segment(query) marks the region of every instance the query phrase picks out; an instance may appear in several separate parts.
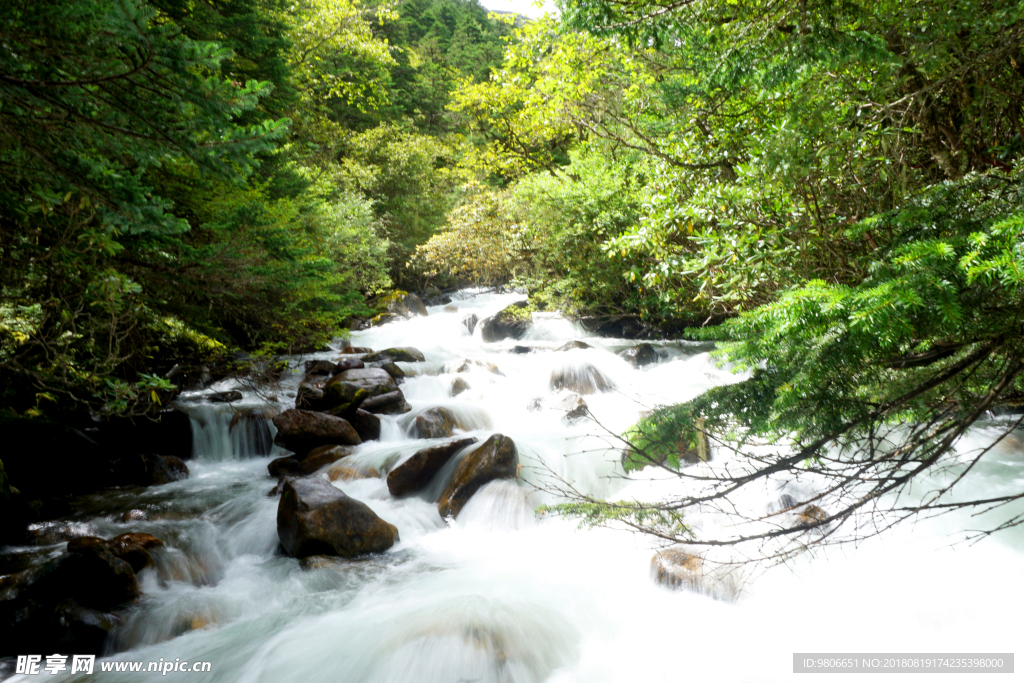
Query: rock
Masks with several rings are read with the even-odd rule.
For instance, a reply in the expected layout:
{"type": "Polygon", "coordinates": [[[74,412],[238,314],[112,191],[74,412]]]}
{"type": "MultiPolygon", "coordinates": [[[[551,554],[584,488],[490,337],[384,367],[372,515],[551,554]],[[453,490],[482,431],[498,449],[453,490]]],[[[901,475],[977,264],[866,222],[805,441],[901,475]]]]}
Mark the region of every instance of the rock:
{"type": "Polygon", "coordinates": [[[550,388],[555,391],[565,389],[584,395],[592,394],[596,391],[606,392],[614,389],[614,383],[592,365],[587,363],[565,366],[552,372],[550,380],[550,388]]]}
{"type": "Polygon", "coordinates": [[[388,405],[380,408],[374,409],[373,413],[377,414],[396,415],[410,412],[412,409],[412,405],[403,399],[401,402],[388,405]]]}
{"type": "Polygon", "coordinates": [[[445,306],[444,311],[445,312],[454,313],[459,311],[458,307],[454,305],[449,305],[445,306]]]}
{"type": "Polygon", "coordinates": [[[797,514],[798,526],[814,527],[820,525],[828,518],[828,514],[820,507],[812,504],[807,506],[797,514]]]}
{"type": "Polygon", "coordinates": [[[527,407],[528,412],[536,412],[542,409],[543,403],[543,398],[537,397],[528,402],[527,407]]]}
{"type": "Polygon", "coordinates": [[[532,325],[532,318],[527,309],[529,305],[527,301],[520,301],[504,309],[495,315],[480,321],[481,335],[484,342],[496,342],[508,338],[521,339],[532,325]]]}
{"type": "Polygon", "coordinates": [[[305,375],[307,376],[330,375],[336,372],[334,362],[327,360],[307,360],[305,363],[305,375]]]}
{"type": "Polygon", "coordinates": [[[332,385],[341,382],[357,385],[357,387],[372,389],[372,394],[386,393],[398,389],[397,385],[385,369],[371,368],[352,369],[344,371],[332,377],[325,388],[325,394],[332,385]],[[382,387],[382,390],[375,387],[382,387]]]}
{"type": "Polygon", "coordinates": [[[305,557],[300,560],[300,564],[303,569],[307,571],[322,569],[334,569],[343,566],[344,561],[336,557],[321,555],[313,555],[305,557]]]}
{"type": "Polygon", "coordinates": [[[333,482],[339,480],[349,481],[359,479],[364,479],[379,478],[380,474],[375,468],[363,468],[343,463],[337,463],[329,468],[326,472],[329,480],[333,482]]]}
{"type": "Polygon", "coordinates": [[[369,398],[388,392],[389,388],[385,386],[366,387],[365,385],[349,382],[335,382],[327,387],[324,391],[324,396],[319,405],[319,410],[347,419],[347,414],[359,408],[369,398]]]}
{"type": "Polygon", "coordinates": [[[154,548],[163,546],[164,542],[146,533],[128,533],[122,534],[107,542],[107,546],[113,555],[127,562],[136,574],[146,568],[155,566],[153,558],[148,551],[154,548]]]}
{"type": "Polygon", "coordinates": [[[418,451],[411,457],[395,468],[388,474],[387,481],[388,488],[392,495],[397,497],[407,495],[423,489],[456,452],[479,440],[474,437],[468,437],[425,448],[418,451]]]}
{"type": "Polygon", "coordinates": [[[361,404],[361,408],[369,412],[378,413],[385,412],[388,407],[397,404],[401,404],[405,402],[404,394],[401,391],[397,390],[375,396],[367,399],[361,404]]]}
{"type": "Polygon", "coordinates": [[[375,415],[365,410],[359,409],[347,417],[348,420],[364,442],[376,440],[380,438],[381,430],[381,420],[375,415]]]}
{"type": "Polygon", "coordinates": [[[272,420],[279,431],[274,442],[294,452],[305,452],[322,445],[357,445],[363,442],[357,432],[347,420],[333,416],[311,411],[293,409],[282,412],[272,420]]]}
{"type": "Polygon", "coordinates": [[[563,417],[563,422],[567,425],[573,424],[588,416],[589,410],[587,403],[578,395],[572,394],[561,401],[558,407],[567,411],[563,417]]]}
{"type": "Polygon", "coordinates": [[[382,313],[372,318],[370,321],[370,326],[378,326],[405,319],[401,316],[389,313],[382,313]]]}
{"type": "Polygon", "coordinates": [[[454,429],[457,425],[457,417],[452,411],[444,407],[435,407],[425,411],[415,418],[413,434],[417,438],[438,438],[452,436],[454,429]]]}
{"type": "Polygon", "coordinates": [[[54,611],[52,630],[55,636],[54,650],[63,652],[84,653],[102,653],[108,636],[120,623],[120,619],[115,615],[104,611],[87,608],[72,600],[66,600],[59,603],[54,611]]]}
{"type": "Polygon", "coordinates": [[[243,397],[242,392],[236,390],[217,392],[206,395],[206,399],[211,402],[220,403],[231,403],[241,400],[243,397]]]}
{"type": "Polygon", "coordinates": [[[268,471],[271,476],[279,479],[288,475],[297,474],[301,473],[301,469],[300,460],[294,456],[288,456],[272,460],[268,465],[268,471]]]}
{"type": "Polygon", "coordinates": [[[277,515],[277,528],[282,547],[288,555],[299,558],[315,555],[334,555],[349,558],[364,554],[385,551],[398,540],[398,531],[396,527],[380,519],[367,505],[348,496],[323,479],[313,477],[305,479],[285,479],[277,515]]]}
{"type": "Polygon", "coordinates": [[[740,597],[745,579],[739,566],[728,564],[713,565],[710,569],[701,557],[678,546],[658,551],[652,558],[650,568],[651,577],[658,584],[668,588],[694,591],[720,600],[735,601],[740,597]]]}
{"type": "Polygon", "coordinates": [[[369,354],[362,359],[365,363],[380,361],[401,362],[421,362],[425,361],[425,357],[423,353],[412,347],[396,347],[369,354]]]}
{"type": "Polygon", "coordinates": [[[411,318],[417,316],[428,316],[428,312],[422,300],[415,294],[398,290],[382,298],[385,303],[386,310],[391,314],[405,318],[411,318]]]}
{"type": "Polygon", "coordinates": [[[512,439],[500,434],[494,434],[478,448],[465,456],[457,466],[450,481],[439,499],[438,511],[442,518],[450,516],[457,517],[460,511],[473,495],[485,484],[496,479],[511,479],[516,477],[518,469],[518,455],[516,447],[512,439]]]}
{"type": "Polygon", "coordinates": [[[529,354],[534,350],[533,347],[517,345],[512,348],[511,353],[516,354],[529,354]]]}
{"type": "Polygon", "coordinates": [[[130,563],[115,556],[100,538],[98,543],[69,544],[69,553],[58,559],[58,566],[35,584],[33,588],[52,595],[69,598],[86,607],[101,610],[105,610],[139,599],[141,592],[136,575],[130,563]]]}
{"type": "Polygon", "coordinates": [[[461,377],[458,377],[453,380],[450,392],[450,395],[454,397],[465,391],[469,390],[471,388],[465,378],[461,377]]]}
{"type": "Polygon", "coordinates": [[[229,425],[229,432],[234,435],[237,429],[243,433],[253,449],[254,454],[268,454],[272,451],[273,439],[268,423],[268,419],[277,413],[277,409],[269,408],[248,408],[241,410],[235,411],[229,425]]]}
{"type": "Polygon", "coordinates": [[[631,339],[635,339],[648,334],[652,331],[649,325],[634,316],[614,316],[610,318],[589,318],[585,317],[580,319],[581,324],[588,330],[601,336],[631,339]]]}
{"type": "Polygon", "coordinates": [[[66,548],[67,552],[84,552],[92,548],[101,547],[105,547],[106,541],[100,537],[94,536],[82,536],[76,537],[69,540],[66,548]]]}
{"type": "Polygon", "coordinates": [[[179,458],[174,456],[162,456],[154,454],[145,454],[134,458],[130,458],[120,464],[118,468],[130,483],[143,486],[156,485],[161,485],[188,478],[189,472],[187,465],[179,458]]]}
{"type": "Polygon", "coordinates": [[[654,347],[648,343],[643,343],[625,350],[619,354],[631,364],[635,367],[641,367],[658,362],[659,358],[658,354],[654,347]]]}
{"type": "Polygon", "coordinates": [[[701,590],[702,562],[700,557],[687,553],[680,549],[669,548],[658,552],[652,557],[650,570],[652,579],[659,584],[671,588],[684,588],[695,590],[701,590]]]}
{"type": "Polygon", "coordinates": [[[148,550],[164,546],[166,544],[160,539],[155,537],[148,533],[134,532],[119,535],[107,542],[116,554],[119,548],[126,545],[136,545],[148,550]]]}
{"type": "Polygon", "coordinates": [[[341,372],[352,369],[360,369],[366,367],[362,359],[354,358],[340,358],[334,365],[332,373],[332,376],[341,372]]]}
{"type": "Polygon", "coordinates": [[[462,319],[462,323],[467,329],[472,336],[478,323],[479,318],[477,314],[468,314],[462,319]]]}
{"type": "Polygon", "coordinates": [[[363,347],[359,347],[347,346],[342,349],[340,353],[344,355],[364,354],[368,354],[373,352],[372,348],[363,347]]]}
{"type": "Polygon", "coordinates": [[[318,410],[323,408],[324,402],[324,391],[306,384],[300,384],[296,392],[295,405],[295,409],[306,410],[318,410]]]}
{"type": "Polygon", "coordinates": [[[307,455],[298,462],[297,472],[306,475],[311,475],[324,467],[350,455],[353,453],[353,449],[346,446],[331,446],[327,445],[312,449],[307,455]]]}
{"type": "Polygon", "coordinates": [[[459,364],[454,371],[457,373],[462,373],[483,370],[499,375],[504,376],[503,374],[495,364],[484,361],[472,359],[466,359],[459,364]]]}
{"type": "Polygon", "coordinates": [[[407,375],[395,362],[383,362],[380,367],[388,373],[396,383],[400,383],[407,375]]]}
{"type": "Polygon", "coordinates": [[[567,343],[557,349],[557,351],[565,351],[577,349],[590,349],[594,347],[584,342],[575,340],[567,343]]]}

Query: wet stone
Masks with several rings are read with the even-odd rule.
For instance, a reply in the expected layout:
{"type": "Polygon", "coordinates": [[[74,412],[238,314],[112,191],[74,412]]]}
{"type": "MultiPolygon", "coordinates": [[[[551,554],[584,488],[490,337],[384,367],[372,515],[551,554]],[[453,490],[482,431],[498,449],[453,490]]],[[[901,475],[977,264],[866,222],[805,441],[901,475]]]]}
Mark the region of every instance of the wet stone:
{"type": "Polygon", "coordinates": [[[300,558],[315,555],[335,555],[348,558],[388,550],[398,539],[397,528],[381,519],[365,504],[348,496],[318,476],[304,479],[285,479],[277,513],[277,529],[282,548],[291,556],[300,558]]]}
{"type": "Polygon", "coordinates": [[[444,518],[450,515],[456,517],[472,496],[486,484],[497,479],[514,479],[518,472],[518,454],[514,441],[509,437],[499,434],[494,434],[477,449],[465,455],[456,468],[448,484],[440,497],[438,507],[439,514],[444,518]]]}

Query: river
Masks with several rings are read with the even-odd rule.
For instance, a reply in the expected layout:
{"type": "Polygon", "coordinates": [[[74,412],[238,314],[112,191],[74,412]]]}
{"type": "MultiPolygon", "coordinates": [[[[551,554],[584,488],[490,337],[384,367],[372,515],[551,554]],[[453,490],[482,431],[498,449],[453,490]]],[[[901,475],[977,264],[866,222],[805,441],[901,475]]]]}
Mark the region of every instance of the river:
{"type": "MultiPolygon", "coordinates": [[[[257,432],[228,429],[234,410],[263,405],[251,391],[235,406],[191,401],[196,445],[189,479],[147,489],[129,489],[92,496],[72,522],[81,532],[107,537],[130,531],[152,533],[168,544],[156,554],[158,569],[142,571],[143,596],[117,634],[115,660],[212,662],[209,673],[168,673],[167,680],[356,683],[595,683],[633,681],[767,681],[810,680],[791,673],[794,652],[1011,652],[1021,642],[1019,620],[1024,601],[1024,533],[1017,529],[972,545],[954,543],[977,521],[963,513],[907,524],[859,544],[814,553],[737,583],[731,599],[659,587],[648,574],[655,543],[650,538],[615,529],[580,530],[576,521],[533,514],[538,505],[556,500],[529,484],[560,478],[582,491],[603,496],[648,498],[672,495],[680,483],[649,470],[624,477],[612,441],[588,419],[567,425],[548,382],[554,368],[590,363],[613,381],[616,390],[584,397],[603,427],[620,432],[653,405],[682,401],[736,376],[712,363],[705,345],[676,341],[659,342],[663,360],[637,370],[616,354],[628,341],[597,338],[555,314],[537,314],[526,340],[485,344],[461,323],[468,312],[484,318],[523,296],[466,291],[457,294],[450,310],[431,306],[429,317],[393,323],[352,334],[351,344],[379,349],[411,345],[426,354],[427,362],[398,364],[413,375],[402,386],[413,413],[384,419],[381,441],[363,444],[349,460],[363,468],[379,468],[423,446],[403,431],[417,412],[442,404],[455,410],[481,441],[495,431],[514,438],[523,468],[519,482],[494,482],[477,493],[456,521],[444,521],[427,498],[392,499],[382,477],[334,483],[399,528],[400,542],[380,556],[308,567],[277,552],[276,503],[266,465],[273,457],[257,432]],[[502,372],[465,372],[470,390],[451,398],[454,365],[465,359],[489,361],[502,372]],[[592,349],[553,350],[570,340],[585,340],[592,349]],[[538,347],[532,354],[511,353],[514,344],[538,347]]],[[[1024,486],[1024,441],[1018,431],[1005,441],[963,485],[992,495],[1024,486]]],[[[45,676],[46,680],[149,681],[153,673],[100,673],[92,674],[45,676]]],[[[286,408],[301,375],[288,373],[275,393],[286,408]]],[[[976,446],[996,431],[982,424],[963,441],[976,446]]],[[[336,358],[337,351],[305,358],[336,358]]],[[[209,390],[234,388],[229,380],[209,390]]]]}

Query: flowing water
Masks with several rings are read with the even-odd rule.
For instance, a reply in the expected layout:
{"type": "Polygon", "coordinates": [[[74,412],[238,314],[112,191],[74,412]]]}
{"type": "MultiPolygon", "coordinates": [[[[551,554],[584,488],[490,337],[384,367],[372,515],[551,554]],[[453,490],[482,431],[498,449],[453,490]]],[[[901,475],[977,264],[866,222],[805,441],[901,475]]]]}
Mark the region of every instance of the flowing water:
{"type": "MultiPolygon", "coordinates": [[[[596,338],[556,315],[537,314],[526,340],[486,345],[461,322],[469,312],[483,318],[522,296],[466,292],[457,295],[452,312],[433,306],[429,316],[356,333],[350,343],[369,347],[414,346],[426,353],[426,363],[400,363],[412,376],[401,386],[414,411],[384,420],[381,441],[364,444],[346,462],[381,470],[424,445],[405,434],[416,413],[437,405],[450,406],[481,441],[496,431],[515,439],[523,467],[521,480],[490,483],[473,498],[456,521],[442,520],[429,496],[393,500],[381,477],[334,483],[399,528],[401,541],[386,553],[366,559],[306,565],[277,553],[276,508],[266,465],[278,453],[270,444],[272,429],[258,411],[288,408],[301,374],[285,375],[275,404],[248,390],[244,401],[231,406],[188,399],[196,445],[189,479],[162,486],[102,494],[74,522],[78,531],[108,537],[128,531],[150,532],[168,544],[156,553],[157,568],[142,573],[144,595],[116,636],[116,660],[210,661],[211,672],[167,675],[197,681],[321,681],[335,683],[548,683],[644,681],[790,681],[793,652],[1012,652],[1020,642],[1019,615],[1024,604],[1024,535],[1013,530],[975,545],[952,545],[958,532],[981,524],[965,514],[911,524],[860,544],[816,553],[729,586],[731,600],[659,587],[649,578],[652,539],[613,529],[579,530],[575,521],[533,514],[536,506],[556,499],[529,484],[563,482],[592,495],[654,499],[679,493],[680,481],[647,471],[624,477],[612,437],[655,405],[684,400],[737,377],[711,362],[705,346],[679,341],[659,343],[661,362],[637,370],[616,354],[628,341],[596,338]],[[595,367],[614,389],[585,396],[595,421],[564,421],[566,392],[551,389],[552,370],[586,375],[595,367]],[[501,375],[480,364],[460,375],[453,372],[466,359],[494,363],[501,375]],[[573,339],[586,339],[591,349],[554,350],[573,339]],[[464,376],[471,389],[451,398],[451,383],[464,376]],[[536,347],[529,355],[511,352],[516,344],[536,347]]],[[[1024,438],[1016,431],[963,484],[990,497],[1024,487],[1024,438]]],[[[99,673],[79,680],[150,681],[155,673],[99,673]]],[[[980,426],[964,440],[966,449],[992,439],[995,427],[980,426]]],[[[761,505],[769,506],[779,491],[766,491],[761,505]]],[[[229,380],[210,390],[235,388],[229,380]]],[[[336,351],[307,358],[336,358],[336,351]]]]}

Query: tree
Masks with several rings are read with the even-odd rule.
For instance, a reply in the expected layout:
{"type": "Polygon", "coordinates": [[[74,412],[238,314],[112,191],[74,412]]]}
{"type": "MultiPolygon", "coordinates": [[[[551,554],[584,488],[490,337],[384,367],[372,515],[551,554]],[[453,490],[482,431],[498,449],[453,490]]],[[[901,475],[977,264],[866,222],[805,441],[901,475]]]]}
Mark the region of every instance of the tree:
{"type": "MultiPolygon", "coordinates": [[[[669,541],[702,546],[755,546],[749,557],[784,558],[811,545],[858,538],[909,517],[965,507],[988,509],[1020,501],[1024,492],[958,499],[958,483],[992,447],[960,457],[954,452],[958,440],[987,409],[1021,400],[1024,330],[1021,326],[1024,242],[1021,185],[1022,9],[1014,3],[763,3],[615,3],[565,2],[564,22],[604,39],[648,47],[636,50],[657,85],[646,115],[633,105],[592,128],[611,141],[640,148],[663,163],[651,186],[649,212],[611,246],[646,254],[654,265],[645,278],[653,284],[665,274],[686,276],[700,292],[696,303],[738,317],[695,336],[722,341],[720,357],[750,370],[750,377],[679,406],[664,407],[628,431],[628,467],[653,465],[691,482],[693,494],[657,504],[579,499],[558,509],[596,523],[616,520],[669,541]],[[797,478],[815,482],[811,493],[789,494],[774,511],[743,509],[744,491],[797,478]],[[738,511],[738,525],[712,537],[695,532],[687,518],[710,509],[738,511]],[[737,455],[726,464],[687,469],[694,448],[706,440],[737,455]],[[926,485],[923,497],[907,495],[926,485]]],[[[1012,506],[985,533],[1024,521],[1012,506]]],[[[1002,439],[1020,423],[1014,419],[1000,430],[1002,439]]]]}
{"type": "MultiPolygon", "coordinates": [[[[118,266],[127,242],[156,243],[184,233],[189,224],[156,188],[160,171],[178,167],[198,175],[245,176],[253,166],[253,154],[268,148],[285,132],[286,120],[237,123],[236,116],[253,108],[268,86],[259,82],[237,83],[219,77],[219,66],[231,53],[214,43],[192,41],[154,8],[131,0],[60,3],[6,3],[1,11],[6,48],[0,57],[0,160],[5,170],[0,179],[2,287],[4,326],[0,366],[7,392],[19,394],[14,403],[34,403],[33,392],[55,402],[58,396],[89,401],[89,391],[102,394],[108,378],[116,388],[132,374],[110,379],[116,370],[144,368],[145,329],[153,320],[140,286],[118,266]]],[[[139,378],[141,395],[148,396],[151,379],[139,378]]]]}

